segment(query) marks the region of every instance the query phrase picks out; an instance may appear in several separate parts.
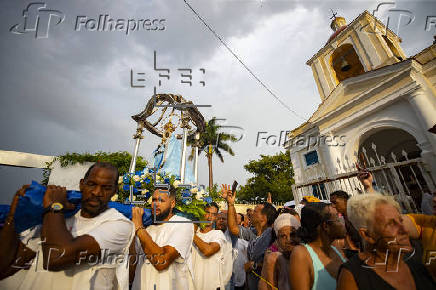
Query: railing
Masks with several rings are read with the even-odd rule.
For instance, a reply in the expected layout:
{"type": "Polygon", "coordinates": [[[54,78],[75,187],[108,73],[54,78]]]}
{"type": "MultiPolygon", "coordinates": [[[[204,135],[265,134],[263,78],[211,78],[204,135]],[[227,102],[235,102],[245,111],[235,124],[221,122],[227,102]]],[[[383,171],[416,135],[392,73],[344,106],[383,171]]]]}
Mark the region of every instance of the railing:
{"type": "MultiPolygon", "coordinates": [[[[370,166],[365,168],[372,173],[373,179],[373,183],[376,189],[384,194],[393,195],[406,212],[416,212],[420,210],[420,200],[423,192],[427,191],[430,192],[436,188],[436,184],[421,157],[409,159],[406,150],[401,150],[402,160],[398,161],[398,156],[393,152],[390,153],[390,162],[383,156],[378,154],[376,145],[371,143],[372,155],[362,146],[361,151],[366,161],[370,166]]],[[[365,193],[363,187],[357,178],[358,170],[354,162],[350,162],[349,156],[345,156],[343,163],[338,157],[337,161],[336,174],[329,177],[323,165],[319,165],[309,169],[305,173],[310,177],[304,182],[293,185],[294,199],[297,205],[304,195],[312,195],[325,200],[329,200],[331,193],[336,190],[342,190],[352,195],[365,193]]],[[[357,160],[357,155],[356,153],[353,159],[357,160]]]]}

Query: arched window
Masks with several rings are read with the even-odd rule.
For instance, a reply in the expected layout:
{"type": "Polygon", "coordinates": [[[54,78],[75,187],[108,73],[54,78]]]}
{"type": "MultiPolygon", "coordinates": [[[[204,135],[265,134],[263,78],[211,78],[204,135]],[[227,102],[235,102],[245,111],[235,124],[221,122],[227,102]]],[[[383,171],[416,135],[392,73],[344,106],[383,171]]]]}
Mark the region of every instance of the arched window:
{"type": "Polygon", "coordinates": [[[356,76],[364,73],[364,69],[362,65],[356,52],[351,44],[344,44],[336,49],[333,53],[331,57],[331,64],[335,72],[337,80],[339,82],[347,78],[356,76]]]}

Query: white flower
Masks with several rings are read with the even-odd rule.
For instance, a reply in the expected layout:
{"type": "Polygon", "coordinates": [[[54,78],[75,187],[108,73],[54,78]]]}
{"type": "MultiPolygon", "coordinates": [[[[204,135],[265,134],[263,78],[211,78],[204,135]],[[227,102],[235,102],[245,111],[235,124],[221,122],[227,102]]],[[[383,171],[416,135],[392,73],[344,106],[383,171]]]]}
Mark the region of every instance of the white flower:
{"type": "Polygon", "coordinates": [[[115,202],[116,201],[118,200],[118,194],[116,194],[112,196],[111,201],[115,202]]]}
{"type": "Polygon", "coordinates": [[[162,181],[163,180],[161,176],[160,175],[156,175],[158,176],[156,177],[157,181],[162,181]]]}
{"type": "Polygon", "coordinates": [[[205,193],[203,189],[201,189],[201,190],[197,192],[196,198],[199,199],[201,199],[203,197],[204,193],[205,193]]]}
{"type": "Polygon", "coordinates": [[[123,176],[119,176],[118,183],[118,184],[122,184],[123,182],[123,176]]]}
{"type": "Polygon", "coordinates": [[[146,175],[144,174],[139,177],[143,180],[146,178],[146,175]]]}
{"type": "Polygon", "coordinates": [[[135,176],[134,174],[133,179],[135,182],[140,181],[140,176],[136,175],[135,176]]]}
{"type": "Polygon", "coordinates": [[[191,188],[190,192],[194,194],[198,192],[198,188],[196,187],[192,187],[194,188],[191,188]]]}
{"type": "Polygon", "coordinates": [[[178,180],[176,180],[173,182],[173,186],[176,188],[182,183],[178,180]]]}

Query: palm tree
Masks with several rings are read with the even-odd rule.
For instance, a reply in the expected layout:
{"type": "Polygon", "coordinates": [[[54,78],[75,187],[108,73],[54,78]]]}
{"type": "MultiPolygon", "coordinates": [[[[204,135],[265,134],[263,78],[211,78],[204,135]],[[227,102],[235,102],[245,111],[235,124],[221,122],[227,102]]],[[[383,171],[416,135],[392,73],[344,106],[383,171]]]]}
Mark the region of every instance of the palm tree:
{"type": "MultiPolygon", "coordinates": [[[[188,144],[193,145],[197,144],[199,151],[199,156],[203,150],[204,151],[208,160],[209,176],[209,191],[210,193],[213,186],[213,180],[212,159],[214,152],[223,163],[224,161],[222,151],[226,152],[233,156],[235,155],[232,149],[226,142],[234,142],[238,141],[235,135],[225,133],[220,131],[221,126],[217,124],[215,116],[212,119],[205,123],[205,131],[200,134],[200,138],[198,141],[194,139],[193,135],[188,137],[188,144]]],[[[193,148],[189,157],[189,160],[192,160],[194,155],[194,148],[193,148]]]]}

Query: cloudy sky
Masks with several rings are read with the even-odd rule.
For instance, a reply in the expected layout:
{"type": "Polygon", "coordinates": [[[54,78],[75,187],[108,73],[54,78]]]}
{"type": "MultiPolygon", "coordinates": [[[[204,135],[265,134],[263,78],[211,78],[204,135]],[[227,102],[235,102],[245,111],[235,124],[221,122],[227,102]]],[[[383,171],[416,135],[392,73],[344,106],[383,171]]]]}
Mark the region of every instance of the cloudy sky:
{"type": "MultiPolygon", "coordinates": [[[[192,0],[186,1],[235,54],[288,108],[279,103],[241,64],[205,25],[183,0],[123,1],[45,1],[46,5],[40,12],[40,23],[43,29],[46,10],[57,10],[51,18],[47,38],[35,38],[35,30],[20,34],[11,33],[10,28],[17,24],[23,29],[23,11],[32,1],[3,0],[0,4],[1,63],[2,73],[0,80],[0,150],[11,150],[48,155],[59,155],[67,152],[132,151],[134,145],[132,137],[137,124],[129,117],[143,110],[156,85],[158,93],[171,93],[180,94],[198,104],[209,104],[211,108],[200,108],[206,119],[214,117],[226,119],[220,124],[244,128],[231,132],[243,136],[242,140],[232,145],[236,157],[224,156],[225,164],[214,158],[214,181],[218,183],[231,183],[235,178],[243,185],[248,176],[242,166],[250,160],[257,159],[260,154],[274,154],[282,149],[277,146],[268,146],[262,141],[256,146],[258,131],[268,132],[261,136],[279,135],[281,131],[293,129],[309,117],[321,102],[310,68],[304,63],[323,46],[331,34],[330,23],[330,7],[349,22],[365,10],[372,12],[382,1],[338,1],[244,0],[192,0]],[[134,31],[97,31],[92,27],[101,14],[116,20],[163,20],[155,26],[162,30],[146,30],[142,27],[134,31]],[[153,70],[153,51],[157,51],[157,67],[170,69],[170,80],[162,79],[162,86],[158,86],[157,72],[153,70]],[[130,71],[144,73],[144,88],[131,88],[130,71]],[[192,68],[193,85],[182,84],[179,68],[192,68]],[[56,26],[59,11],[66,18],[56,26]],[[199,68],[205,68],[205,74],[200,73],[199,68]]],[[[408,26],[400,25],[399,35],[403,40],[402,46],[408,56],[415,54],[431,44],[436,30],[434,25],[426,32],[425,25],[427,16],[436,15],[436,6],[433,1],[396,1],[395,5],[384,5],[375,15],[383,21],[393,7],[413,12],[414,20],[408,26]]],[[[1,203],[8,203],[15,189],[33,179],[41,180],[41,170],[0,167],[1,203]]],[[[139,153],[150,161],[154,149],[161,140],[147,132],[139,153]]],[[[199,167],[199,183],[208,184],[207,160],[202,156],[199,167]]]]}

